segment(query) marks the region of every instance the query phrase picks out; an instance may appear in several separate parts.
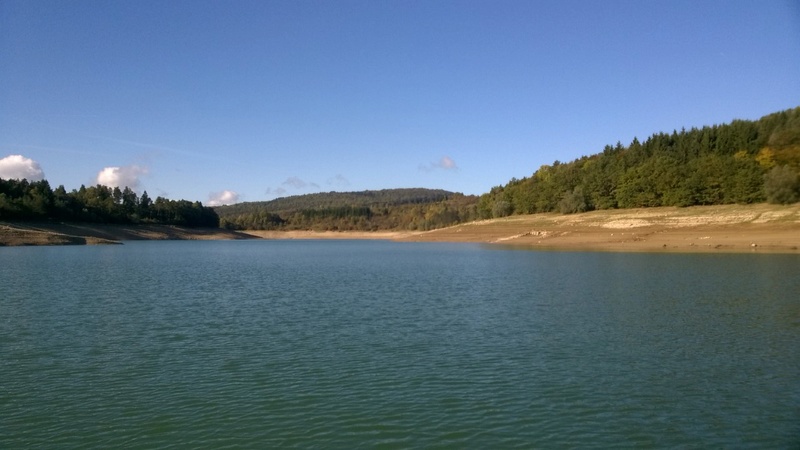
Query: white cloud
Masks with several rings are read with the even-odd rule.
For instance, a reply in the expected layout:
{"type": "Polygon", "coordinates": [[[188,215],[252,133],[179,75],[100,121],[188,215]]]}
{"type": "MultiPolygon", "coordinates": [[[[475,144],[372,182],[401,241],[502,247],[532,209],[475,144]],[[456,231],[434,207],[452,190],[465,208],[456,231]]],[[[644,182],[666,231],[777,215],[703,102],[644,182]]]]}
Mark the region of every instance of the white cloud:
{"type": "Polygon", "coordinates": [[[146,167],[131,165],[133,166],[113,167],[107,167],[103,169],[98,173],[96,183],[111,187],[119,187],[121,188],[128,187],[136,191],[140,184],[140,177],[147,174],[148,171],[146,167]]]}
{"type": "Polygon", "coordinates": [[[44,173],[38,162],[20,155],[10,155],[0,160],[0,178],[7,179],[26,179],[29,181],[40,181],[44,179],[44,173]]]}
{"type": "Polygon", "coordinates": [[[458,170],[458,166],[454,160],[448,156],[443,156],[439,161],[431,163],[427,165],[420,165],[419,169],[426,172],[429,172],[440,169],[443,170],[458,170]]]}
{"type": "Polygon", "coordinates": [[[234,204],[239,201],[240,195],[234,191],[228,190],[223,190],[225,191],[211,193],[208,200],[207,205],[210,206],[217,206],[234,204]]]}
{"type": "Polygon", "coordinates": [[[443,156],[439,162],[438,166],[443,169],[447,170],[456,169],[458,168],[454,160],[448,156],[443,156]]]}

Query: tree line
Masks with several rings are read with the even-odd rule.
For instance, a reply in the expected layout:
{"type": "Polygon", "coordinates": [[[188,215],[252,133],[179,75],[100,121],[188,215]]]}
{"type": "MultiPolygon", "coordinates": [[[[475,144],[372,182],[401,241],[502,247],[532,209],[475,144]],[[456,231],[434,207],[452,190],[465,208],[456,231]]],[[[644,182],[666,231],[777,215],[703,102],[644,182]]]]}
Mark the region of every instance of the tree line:
{"type": "Polygon", "coordinates": [[[62,184],[53,191],[46,180],[31,182],[26,180],[6,179],[0,178],[0,220],[41,220],[125,224],[137,224],[141,223],[173,225],[192,227],[219,227],[219,217],[213,208],[203,206],[200,202],[192,202],[185,200],[170,200],[159,196],[153,201],[144,190],[141,196],[127,187],[123,189],[101,185],[87,187],[83,186],[68,193],[62,184]]]}
{"type": "Polygon", "coordinates": [[[448,226],[477,219],[477,197],[440,190],[412,188],[408,189],[390,189],[374,191],[317,193],[281,198],[266,202],[251,202],[215,208],[219,215],[221,226],[231,229],[285,230],[354,231],[401,230],[426,230],[448,226]]]}
{"type": "Polygon", "coordinates": [[[555,162],[551,165],[543,165],[529,177],[511,180],[505,185],[495,187],[480,197],[477,208],[480,218],[502,217],[512,214],[528,214],[546,212],[574,213],[597,209],[706,205],[761,202],[792,203],[800,200],[800,107],[765,116],[757,121],[736,120],[729,124],[654,134],[643,143],[636,138],[628,145],[606,146],[601,153],[582,157],[568,163],[555,162]]]}

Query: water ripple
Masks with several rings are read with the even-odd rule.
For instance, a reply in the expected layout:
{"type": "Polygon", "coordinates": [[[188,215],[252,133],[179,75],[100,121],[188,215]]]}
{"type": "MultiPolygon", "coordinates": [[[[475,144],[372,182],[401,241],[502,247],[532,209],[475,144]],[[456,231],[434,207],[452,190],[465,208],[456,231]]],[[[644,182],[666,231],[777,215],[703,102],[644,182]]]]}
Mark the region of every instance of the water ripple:
{"type": "Polygon", "coordinates": [[[776,268],[796,267],[796,259],[744,259],[638,255],[564,254],[493,251],[471,246],[424,246],[381,243],[133,243],[96,254],[61,248],[42,252],[12,252],[15,263],[0,275],[0,448],[50,447],[367,448],[735,447],[740,448],[790,447],[799,441],[800,361],[791,349],[800,348],[796,324],[782,312],[798,310],[798,277],[776,268]],[[18,282],[41,272],[41,283],[18,282]]]}

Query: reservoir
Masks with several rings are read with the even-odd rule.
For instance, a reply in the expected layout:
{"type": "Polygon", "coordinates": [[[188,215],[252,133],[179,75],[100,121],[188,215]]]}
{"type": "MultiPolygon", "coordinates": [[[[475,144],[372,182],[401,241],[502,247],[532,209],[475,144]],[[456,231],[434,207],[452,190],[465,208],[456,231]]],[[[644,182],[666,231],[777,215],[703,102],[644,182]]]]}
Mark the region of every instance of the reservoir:
{"type": "Polygon", "coordinates": [[[137,241],[118,246],[0,248],[0,448],[563,448],[567,447],[796,448],[800,443],[800,259],[797,255],[538,252],[470,244],[298,240],[294,241],[137,241]]]}

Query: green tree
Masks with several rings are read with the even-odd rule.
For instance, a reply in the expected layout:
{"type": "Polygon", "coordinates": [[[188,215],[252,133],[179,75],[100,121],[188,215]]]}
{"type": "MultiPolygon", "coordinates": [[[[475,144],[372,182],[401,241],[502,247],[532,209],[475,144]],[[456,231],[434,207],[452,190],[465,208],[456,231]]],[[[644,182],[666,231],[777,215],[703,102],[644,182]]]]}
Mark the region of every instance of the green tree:
{"type": "Polygon", "coordinates": [[[565,214],[580,213],[588,210],[587,200],[585,195],[581,186],[577,186],[570,192],[566,192],[562,197],[558,204],[560,213],[565,214]]]}
{"type": "Polygon", "coordinates": [[[494,203],[492,210],[492,217],[497,218],[505,217],[511,214],[513,211],[511,203],[505,200],[499,200],[494,203]]]}
{"type": "Polygon", "coordinates": [[[144,191],[140,197],[137,210],[138,210],[138,216],[142,219],[152,219],[152,207],[153,203],[146,191],[144,191]]]}
{"type": "Polygon", "coordinates": [[[137,194],[133,190],[126,186],[121,193],[121,202],[122,208],[127,216],[132,218],[135,222],[138,219],[137,214],[137,207],[139,202],[137,194]]]}
{"type": "Polygon", "coordinates": [[[767,200],[771,203],[784,204],[796,203],[800,198],[800,176],[788,166],[777,166],[771,169],[769,173],[765,176],[764,188],[767,200]]]}

